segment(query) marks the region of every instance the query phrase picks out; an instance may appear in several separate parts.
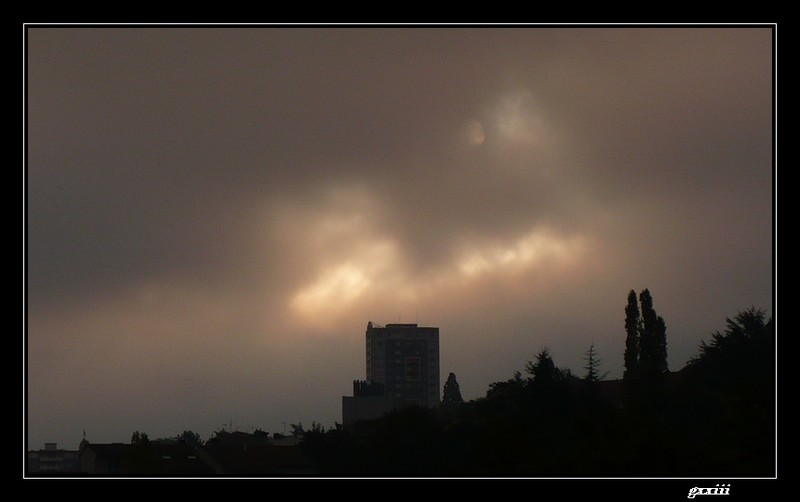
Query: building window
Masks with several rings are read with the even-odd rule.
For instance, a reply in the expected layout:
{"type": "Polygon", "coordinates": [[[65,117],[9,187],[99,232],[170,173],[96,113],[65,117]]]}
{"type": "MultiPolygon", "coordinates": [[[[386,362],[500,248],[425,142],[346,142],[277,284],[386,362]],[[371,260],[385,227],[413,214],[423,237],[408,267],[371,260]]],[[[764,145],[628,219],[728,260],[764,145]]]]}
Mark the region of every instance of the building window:
{"type": "Polygon", "coordinates": [[[405,357],[405,381],[417,381],[421,380],[421,357],[405,357]]]}

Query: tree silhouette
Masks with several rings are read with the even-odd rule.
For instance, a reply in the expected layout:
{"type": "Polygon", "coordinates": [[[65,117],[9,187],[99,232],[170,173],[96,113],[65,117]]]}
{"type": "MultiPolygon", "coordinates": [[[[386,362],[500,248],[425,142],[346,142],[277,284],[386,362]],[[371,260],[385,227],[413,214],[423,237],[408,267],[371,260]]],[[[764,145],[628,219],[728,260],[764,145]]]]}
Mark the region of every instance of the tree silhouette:
{"type": "Polygon", "coordinates": [[[640,315],[635,290],[630,290],[628,297],[628,303],[625,309],[626,317],[625,321],[626,339],[626,346],[624,354],[624,359],[625,369],[623,375],[623,379],[629,381],[638,379],[639,341],[639,331],[640,315]]]}
{"type": "Polygon", "coordinates": [[[303,427],[302,422],[297,423],[299,424],[290,424],[290,425],[292,429],[291,433],[294,437],[298,438],[302,438],[305,432],[304,428],[303,427]]]}
{"type": "Polygon", "coordinates": [[[442,405],[456,405],[464,402],[460,392],[460,388],[455,375],[452,371],[448,377],[443,389],[443,394],[442,405]]]}
{"type": "Polygon", "coordinates": [[[686,368],[687,384],[685,388],[687,407],[692,413],[692,424],[702,421],[708,424],[704,439],[705,450],[697,453],[711,463],[726,465],[730,472],[762,472],[773,476],[774,472],[776,420],[775,329],[773,318],[768,319],[765,311],[753,307],[738,313],[733,319],[727,318],[724,332],[716,331],[709,342],[701,341],[698,355],[689,361],[686,368]],[[736,456],[732,452],[748,452],[736,456]],[[724,454],[711,453],[716,451],[728,452],[724,454]]]}
{"type": "Polygon", "coordinates": [[[667,360],[667,352],[666,327],[664,319],[660,316],[658,316],[655,331],[655,353],[656,371],[659,373],[665,373],[669,371],[667,360]]]}
{"type": "Polygon", "coordinates": [[[202,446],[203,442],[200,435],[189,430],[184,430],[181,434],[177,436],[177,440],[185,443],[191,446],[202,446]]]}
{"type": "Polygon", "coordinates": [[[640,344],[639,361],[638,365],[641,378],[651,377],[655,372],[656,363],[655,360],[655,336],[654,332],[657,321],[657,316],[653,308],[652,302],[652,298],[647,288],[640,293],[639,297],[641,308],[641,319],[639,325],[639,338],[640,344]]]}
{"type": "Polygon", "coordinates": [[[526,372],[532,375],[532,380],[535,385],[549,385],[557,382],[559,370],[557,369],[551,356],[548,347],[544,347],[537,355],[535,364],[529,360],[526,364],[526,372]]]}
{"type": "Polygon", "coordinates": [[[131,444],[134,445],[143,444],[141,445],[149,444],[149,439],[147,433],[140,433],[137,429],[132,435],[131,440],[131,444]]]}
{"type": "Polygon", "coordinates": [[[693,371],[715,376],[720,383],[731,384],[736,382],[753,383],[754,379],[769,381],[773,377],[775,353],[774,336],[774,322],[772,318],[766,320],[766,311],[753,307],[739,313],[734,319],[726,318],[727,327],[724,332],[715,331],[709,343],[702,341],[699,348],[700,353],[689,361],[688,365],[693,371]]]}
{"type": "MultiPolygon", "coordinates": [[[[682,372],[651,385],[620,385],[615,381],[589,385],[605,378],[594,342],[584,354],[584,385],[555,365],[547,346],[525,365],[526,376],[517,371],[511,379],[490,384],[486,395],[455,408],[434,411],[416,406],[343,427],[325,431],[312,423],[311,431],[305,431],[304,448],[318,464],[320,474],[359,476],[510,476],[716,477],[773,475],[775,452],[774,322],[763,311],[750,309],[729,320],[725,330],[700,344],[700,352],[682,372]]],[[[635,357],[630,371],[650,349],[653,375],[664,370],[665,350],[665,321],[655,313],[649,291],[644,289],[641,312],[647,312],[652,344],[635,357]]],[[[635,291],[625,319],[635,341],[646,330],[635,291]]],[[[443,406],[449,401],[455,377],[451,372],[443,398],[443,406]]]]}
{"type": "Polygon", "coordinates": [[[514,371],[514,377],[505,381],[490,383],[487,392],[486,397],[489,398],[502,396],[517,395],[525,388],[526,382],[522,377],[522,374],[518,371],[514,371]]]}
{"type": "Polygon", "coordinates": [[[640,378],[649,380],[668,371],[666,347],[666,326],[664,321],[655,311],[651,294],[647,288],[639,294],[641,310],[641,321],[639,325],[639,361],[638,365],[640,378]]]}
{"type": "Polygon", "coordinates": [[[600,375],[598,370],[601,360],[597,358],[593,341],[584,358],[587,363],[584,367],[587,371],[583,379],[587,382],[596,382],[604,379],[607,373],[600,375]]]}

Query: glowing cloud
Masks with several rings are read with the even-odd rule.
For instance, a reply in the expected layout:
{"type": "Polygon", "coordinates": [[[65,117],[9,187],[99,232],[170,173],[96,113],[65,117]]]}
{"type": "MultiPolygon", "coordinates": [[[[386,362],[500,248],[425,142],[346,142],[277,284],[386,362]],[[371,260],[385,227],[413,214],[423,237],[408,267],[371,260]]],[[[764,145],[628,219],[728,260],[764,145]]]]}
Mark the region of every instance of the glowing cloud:
{"type": "Polygon", "coordinates": [[[546,260],[563,260],[574,256],[581,246],[583,241],[580,237],[574,237],[567,239],[561,238],[546,230],[535,230],[510,245],[488,247],[481,249],[469,251],[459,262],[458,269],[461,275],[469,277],[500,270],[517,270],[525,268],[546,260]]]}
{"type": "Polygon", "coordinates": [[[366,293],[401,294],[406,290],[399,275],[400,267],[396,245],[388,239],[356,243],[348,260],[325,267],[313,282],[303,287],[291,297],[290,304],[296,313],[312,317],[323,315],[327,317],[344,312],[358,300],[362,299],[366,293]]]}
{"type": "Polygon", "coordinates": [[[348,303],[360,296],[369,285],[372,280],[366,276],[364,270],[349,262],[339,266],[333,270],[326,273],[316,282],[303,290],[295,296],[292,302],[293,306],[302,310],[313,311],[323,305],[327,305],[337,302],[348,303]]]}
{"type": "Polygon", "coordinates": [[[437,271],[421,276],[411,276],[403,266],[400,249],[395,242],[387,239],[359,243],[348,260],[324,268],[314,281],[303,287],[291,297],[290,303],[293,310],[311,323],[318,319],[345,314],[356,305],[366,302],[413,302],[423,297],[454,292],[463,285],[463,281],[475,279],[492,274],[513,274],[526,273],[536,266],[571,263],[584,247],[585,239],[580,236],[561,237],[546,229],[537,229],[512,242],[496,245],[471,247],[452,262],[442,264],[437,271]]]}

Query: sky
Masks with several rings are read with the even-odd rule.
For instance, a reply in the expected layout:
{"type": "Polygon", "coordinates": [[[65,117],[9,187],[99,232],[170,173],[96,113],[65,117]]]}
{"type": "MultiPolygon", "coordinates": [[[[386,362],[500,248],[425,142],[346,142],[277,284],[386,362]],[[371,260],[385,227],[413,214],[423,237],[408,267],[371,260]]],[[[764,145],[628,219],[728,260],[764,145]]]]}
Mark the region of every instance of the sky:
{"type": "Polygon", "coordinates": [[[669,369],[679,370],[727,319],[754,305],[773,314],[773,27],[446,26],[62,27],[39,25],[26,28],[25,273],[25,418],[27,449],[41,449],[47,441],[75,450],[84,435],[91,442],[128,442],[134,430],[156,439],[191,430],[208,439],[218,430],[285,432],[295,423],[341,423],[341,397],[352,394],[352,380],[365,378],[366,323],[414,322],[440,328],[441,382],[453,371],[465,400],[483,397],[491,383],[508,379],[547,346],[556,364],[582,377],[591,344],[608,379],[622,377],[627,293],[648,288],[667,327],[669,369]]]}

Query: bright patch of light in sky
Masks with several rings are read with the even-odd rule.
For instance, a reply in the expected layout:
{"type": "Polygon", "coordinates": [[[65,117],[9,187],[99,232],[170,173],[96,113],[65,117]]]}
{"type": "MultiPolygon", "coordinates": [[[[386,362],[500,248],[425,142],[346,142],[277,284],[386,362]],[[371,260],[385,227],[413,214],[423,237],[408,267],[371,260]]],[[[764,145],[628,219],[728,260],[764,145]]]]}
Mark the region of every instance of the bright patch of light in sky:
{"type": "Polygon", "coordinates": [[[546,230],[535,230],[509,245],[503,246],[491,246],[471,251],[460,261],[458,269],[466,277],[495,272],[503,272],[512,270],[516,272],[539,264],[549,260],[556,260],[563,261],[571,258],[582,249],[583,240],[578,236],[565,239],[556,236],[546,230]]]}
{"type": "Polygon", "coordinates": [[[346,308],[369,291],[380,288],[385,285],[397,263],[395,246],[389,241],[361,243],[360,250],[346,262],[336,265],[325,271],[311,284],[302,288],[291,300],[291,306],[298,311],[313,317],[324,317],[328,314],[346,308]]]}

